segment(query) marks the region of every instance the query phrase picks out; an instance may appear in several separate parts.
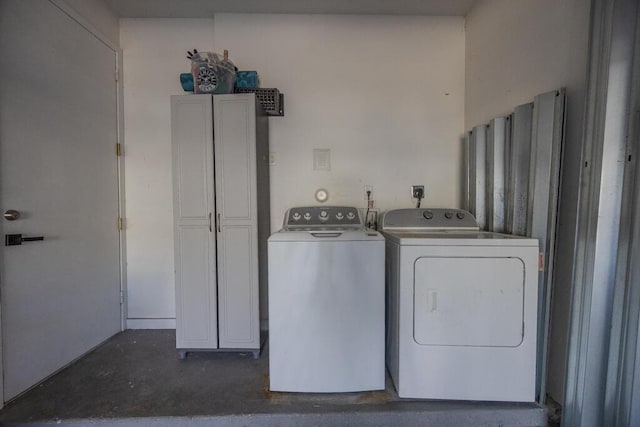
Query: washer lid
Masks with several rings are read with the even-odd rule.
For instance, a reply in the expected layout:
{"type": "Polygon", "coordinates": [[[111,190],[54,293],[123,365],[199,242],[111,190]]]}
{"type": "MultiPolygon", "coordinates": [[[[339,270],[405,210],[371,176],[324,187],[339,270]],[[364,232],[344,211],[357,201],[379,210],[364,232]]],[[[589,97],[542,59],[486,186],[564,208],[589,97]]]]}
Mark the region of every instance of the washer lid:
{"type": "Polygon", "coordinates": [[[281,230],[271,235],[268,240],[269,244],[280,242],[310,242],[315,243],[338,242],[358,242],[377,241],[384,245],[384,237],[378,232],[374,230],[361,228],[356,230],[352,229],[316,229],[310,228],[306,230],[281,230]]]}
{"type": "Polygon", "coordinates": [[[415,208],[411,209],[400,209],[388,211],[384,216],[382,223],[382,231],[418,231],[441,230],[479,230],[478,224],[472,214],[466,211],[458,209],[428,208],[415,208]]]}

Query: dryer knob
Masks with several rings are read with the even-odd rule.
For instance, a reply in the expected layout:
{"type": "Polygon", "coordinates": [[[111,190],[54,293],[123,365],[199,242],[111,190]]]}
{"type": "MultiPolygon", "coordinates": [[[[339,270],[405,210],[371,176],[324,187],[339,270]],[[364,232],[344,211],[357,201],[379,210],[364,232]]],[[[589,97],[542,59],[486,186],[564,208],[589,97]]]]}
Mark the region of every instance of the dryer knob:
{"type": "Polygon", "coordinates": [[[450,219],[454,216],[453,215],[452,212],[448,212],[448,211],[444,213],[445,217],[445,218],[450,219]]]}
{"type": "Polygon", "coordinates": [[[432,211],[426,211],[423,213],[423,217],[428,220],[429,220],[433,219],[434,215],[432,211]]]}
{"type": "Polygon", "coordinates": [[[461,220],[464,219],[465,215],[463,212],[458,212],[456,216],[457,216],[457,218],[461,220]]]}

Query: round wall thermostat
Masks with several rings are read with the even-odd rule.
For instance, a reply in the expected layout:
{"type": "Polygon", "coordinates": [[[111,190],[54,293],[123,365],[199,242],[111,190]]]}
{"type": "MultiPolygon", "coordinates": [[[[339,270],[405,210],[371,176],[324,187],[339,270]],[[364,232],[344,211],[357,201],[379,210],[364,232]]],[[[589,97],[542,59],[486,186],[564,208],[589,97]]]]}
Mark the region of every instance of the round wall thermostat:
{"type": "Polygon", "coordinates": [[[315,194],[315,197],[318,202],[326,202],[328,199],[329,195],[327,190],[323,189],[318,189],[315,194]]]}

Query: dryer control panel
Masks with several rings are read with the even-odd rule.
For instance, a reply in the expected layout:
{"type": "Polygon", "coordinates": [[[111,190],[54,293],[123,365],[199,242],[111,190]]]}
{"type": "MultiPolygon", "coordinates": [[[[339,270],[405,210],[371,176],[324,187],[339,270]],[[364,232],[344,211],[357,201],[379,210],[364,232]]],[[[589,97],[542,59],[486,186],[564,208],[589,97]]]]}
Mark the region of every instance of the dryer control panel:
{"type": "Polygon", "coordinates": [[[327,207],[312,206],[310,207],[295,207],[287,210],[283,227],[286,230],[315,229],[320,228],[340,229],[345,228],[353,229],[354,228],[362,228],[363,224],[358,209],[354,207],[335,206],[327,207]]]}
{"type": "Polygon", "coordinates": [[[432,208],[415,208],[411,209],[400,209],[388,211],[384,216],[382,223],[382,230],[407,231],[451,230],[479,230],[478,224],[472,214],[464,210],[456,209],[432,208]]]}

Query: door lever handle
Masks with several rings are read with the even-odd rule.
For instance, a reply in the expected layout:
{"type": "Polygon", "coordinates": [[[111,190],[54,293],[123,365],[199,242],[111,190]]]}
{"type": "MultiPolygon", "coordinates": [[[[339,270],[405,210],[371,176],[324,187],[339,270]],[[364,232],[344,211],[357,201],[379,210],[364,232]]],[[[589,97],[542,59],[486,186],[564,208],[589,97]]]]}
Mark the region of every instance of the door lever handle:
{"type": "Polygon", "coordinates": [[[44,240],[44,236],[30,237],[23,237],[22,234],[6,234],[5,237],[5,246],[11,246],[20,245],[24,242],[42,241],[44,240]]]}
{"type": "Polygon", "coordinates": [[[221,219],[221,215],[219,212],[217,215],[217,228],[218,232],[221,232],[221,225],[220,223],[221,219]]]}

